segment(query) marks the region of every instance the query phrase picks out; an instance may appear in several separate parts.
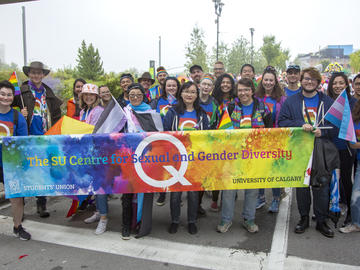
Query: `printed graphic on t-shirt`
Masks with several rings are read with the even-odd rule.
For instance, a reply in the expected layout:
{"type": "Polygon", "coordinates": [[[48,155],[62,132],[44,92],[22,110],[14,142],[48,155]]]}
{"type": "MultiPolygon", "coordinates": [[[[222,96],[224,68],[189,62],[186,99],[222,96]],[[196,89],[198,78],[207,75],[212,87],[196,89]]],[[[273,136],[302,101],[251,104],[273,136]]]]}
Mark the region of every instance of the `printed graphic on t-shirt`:
{"type": "Polygon", "coordinates": [[[0,136],[12,136],[13,134],[14,129],[14,125],[13,122],[5,121],[0,120],[0,136]]]}
{"type": "Polygon", "coordinates": [[[193,118],[180,118],[179,121],[178,130],[184,131],[187,130],[196,130],[196,126],[197,124],[194,120],[193,118]]]}
{"type": "MultiPolygon", "coordinates": [[[[307,107],[308,112],[310,117],[311,123],[313,126],[317,121],[317,108],[315,107],[307,107]]],[[[308,123],[308,119],[305,111],[304,109],[304,118],[306,122],[307,123],[308,123]]]]}
{"type": "Polygon", "coordinates": [[[243,128],[250,128],[252,127],[251,122],[251,114],[247,115],[245,115],[241,118],[240,127],[243,128]]]}

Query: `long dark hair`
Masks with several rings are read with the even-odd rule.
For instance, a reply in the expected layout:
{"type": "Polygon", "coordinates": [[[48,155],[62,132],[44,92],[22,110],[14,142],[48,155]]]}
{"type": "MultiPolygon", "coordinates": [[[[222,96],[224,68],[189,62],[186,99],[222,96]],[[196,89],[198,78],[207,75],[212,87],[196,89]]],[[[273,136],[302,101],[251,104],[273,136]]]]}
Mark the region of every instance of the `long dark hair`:
{"type": "Polygon", "coordinates": [[[338,77],[342,77],[344,80],[346,84],[346,91],[349,101],[351,97],[350,90],[350,88],[348,78],[343,72],[336,72],[334,73],[333,73],[329,81],[328,88],[327,87],[327,92],[328,96],[332,98],[334,101],[337,97],[333,89],[334,80],[338,77]]]}
{"type": "Polygon", "coordinates": [[[187,81],[189,82],[186,82],[182,85],[177,93],[177,103],[174,108],[176,112],[180,114],[184,114],[186,109],[186,106],[184,102],[182,96],[181,98],[181,93],[185,90],[189,88],[193,85],[196,87],[197,94],[197,98],[195,100],[193,105],[196,112],[197,116],[199,116],[203,109],[202,108],[200,105],[200,100],[199,95],[200,95],[198,86],[193,82],[191,81],[187,81]]]}
{"type": "Polygon", "coordinates": [[[271,74],[273,75],[275,79],[275,83],[274,88],[271,93],[270,97],[278,102],[282,99],[281,98],[284,94],[283,90],[280,85],[278,81],[276,72],[274,68],[272,67],[267,67],[264,71],[262,75],[262,78],[259,84],[255,93],[256,96],[260,98],[264,98],[265,96],[265,89],[263,85],[263,79],[265,74],[271,74]]]}
{"type": "Polygon", "coordinates": [[[223,102],[224,93],[222,92],[221,88],[221,84],[224,78],[226,78],[230,79],[232,89],[230,90],[229,95],[230,99],[233,99],[235,96],[235,84],[234,80],[230,75],[225,73],[221,75],[216,79],[214,89],[212,96],[217,100],[218,104],[222,104],[223,102]]]}
{"type": "Polygon", "coordinates": [[[176,96],[177,98],[177,94],[179,91],[180,87],[180,83],[176,77],[166,77],[163,87],[164,88],[160,97],[165,98],[163,99],[167,99],[167,94],[165,90],[167,81],[171,80],[175,81],[177,85],[177,89],[176,96]]]}
{"type": "MultiPolygon", "coordinates": [[[[74,99],[77,100],[78,100],[78,94],[75,93],[75,86],[77,82],[83,82],[81,83],[86,84],[86,81],[85,80],[81,78],[77,78],[74,82],[73,87],[73,91],[74,99]]],[[[75,104],[75,111],[74,116],[76,116],[76,117],[80,115],[81,107],[80,109],[79,102],[78,101],[74,102],[75,104]]]]}

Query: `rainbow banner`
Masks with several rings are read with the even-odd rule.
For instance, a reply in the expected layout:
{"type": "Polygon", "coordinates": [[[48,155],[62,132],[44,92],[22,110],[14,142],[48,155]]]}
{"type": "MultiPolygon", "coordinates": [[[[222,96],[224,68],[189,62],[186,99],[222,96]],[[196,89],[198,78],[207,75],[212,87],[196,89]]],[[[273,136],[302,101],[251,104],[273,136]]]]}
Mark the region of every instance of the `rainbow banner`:
{"type": "Polygon", "coordinates": [[[3,137],[3,164],[6,198],[18,197],[126,193],[173,191],[245,189],[285,187],[304,187],[304,177],[314,145],[314,136],[301,130],[301,128],[220,130],[202,131],[99,134],[10,137],[3,137]]]}
{"type": "Polygon", "coordinates": [[[19,84],[15,70],[10,77],[9,82],[14,86],[15,90],[15,95],[20,95],[21,91],[20,90],[19,84]]]}

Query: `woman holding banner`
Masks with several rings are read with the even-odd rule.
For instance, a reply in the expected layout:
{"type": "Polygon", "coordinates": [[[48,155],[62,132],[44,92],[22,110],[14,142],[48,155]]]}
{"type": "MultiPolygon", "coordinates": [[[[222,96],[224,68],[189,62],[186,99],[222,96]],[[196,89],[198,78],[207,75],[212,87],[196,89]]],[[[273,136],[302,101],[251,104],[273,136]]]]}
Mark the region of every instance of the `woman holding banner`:
{"type": "MultiPolygon", "coordinates": [[[[80,113],[80,120],[92,125],[96,125],[99,118],[104,109],[101,105],[101,99],[99,95],[99,91],[97,86],[92,84],[84,84],[81,92],[79,95],[79,102],[81,110],[80,113]]],[[[108,221],[107,217],[108,211],[107,194],[100,194],[95,196],[96,208],[96,212],[90,217],[84,220],[84,222],[89,224],[94,222],[99,221],[96,229],[94,234],[100,234],[105,233],[108,221]]]]}
{"type": "MultiPolygon", "coordinates": [[[[15,88],[10,82],[6,81],[2,81],[0,84],[0,132],[0,136],[27,136],[28,134],[27,124],[25,119],[22,114],[15,110],[11,108],[12,103],[14,99],[15,92],[15,88]]],[[[14,235],[18,237],[22,240],[31,240],[31,235],[25,231],[21,224],[23,216],[24,208],[24,198],[10,198],[11,207],[13,216],[13,220],[14,224],[13,231],[14,235]]],[[[0,146],[0,182],[4,183],[3,171],[2,162],[2,158],[1,143],[0,146]]]]}
{"type": "MultiPolygon", "coordinates": [[[[237,96],[228,106],[228,110],[234,129],[249,128],[269,128],[273,126],[271,112],[265,104],[254,97],[255,87],[252,80],[247,78],[244,78],[239,80],[236,86],[237,96]]],[[[234,212],[235,201],[237,190],[223,190],[222,194],[221,221],[216,230],[221,233],[226,233],[231,226],[234,212]]],[[[243,225],[249,233],[256,233],[259,229],[255,222],[255,218],[256,208],[258,189],[245,189],[245,197],[243,211],[244,220],[243,225]]]]}
{"type": "MultiPolygon", "coordinates": [[[[163,120],[165,116],[169,109],[170,108],[176,104],[177,96],[177,94],[180,88],[180,84],[177,78],[175,77],[168,77],[165,79],[164,86],[164,92],[163,90],[161,96],[157,98],[152,100],[151,104],[150,104],[152,109],[156,110],[160,115],[163,120]]],[[[159,197],[156,203],[158,206],[162,206],[165,204],[166,194],[165,192],[161,192],[159,197]]]]}
{"type": "MultiPolygon", "coordinates": [[[[284,92],[279,83],[277,78],[277,74],[275,68],[271,66],[267,66],[262,74],[262,78],[255,93],[255,94],[259,101],[262,101],[270,110],[272,118],[273,127],[278,127],[278,119],[282,105],[286,98],[284,92]]],[[[272,188],[273,199],[271,205],[268,210],[269,212],[274,213],[278,213],[279,209],[281,190],[280,188],[272,188]]],[[[256,209],[259,209],[264,206],[266,202],[265,197],[265,189],[259,189],[256,209]]]]}
{"type": "MultiPolygon", "coordinates": [[[[205,111],[200,106],[199,90],[197,86],[194,82],[186,82],[181,87],[178,96],[178,101],[176,105],[168,111],[164,119],[164,130],[168,131],[187,130],[204,130],[209,129],[209,122],[205,111]]],[[[191,234],[196,234],[198,230],[195,223],[196,223],[199,199],[199,193],[195,191],[187,191],[188,209],[188,232],[191,234]]],[[[170,196],[170,202],[171,218],[172,222],[169,229],[169,233],[173,234],[177,232],[180,222],[181,200],[181,196],[182,192],[172,192],[170,196]]]]}
{"type": "MultiPolygon", "coordinates": [[[[122,216],[122,240],[129,240],[130,238],[131,229],[135,229],[137,239],[150,233],[152,225],[152,215],[153,193],[145,193],[147,194],[140,193],[136,194],[130,193],[128,194],[123,194],[122,199],[122,207],[123,211],[122,216]]],[[[162,123],[160,115],[151,109],[150,105],[144,102],[145,98],[145,91],[142,85],[138,83],[134,83],[128,86],[129,101],[131,102],[124,108],[124,110],[127,120],[125,128],[125,132],[135,133],[140,132],[162,131],[162,123]]]]}
{"type": "Polygon", "coordinates": [[[66,115],[74,119],[79,120],[80,109],[79,102],[79,94],[81,93],[83,85],[87,83],[86,82],[84,79],[80,78],[79,78],[75,80],[73,86],[73,98],[69,99],[67,103],[67,111],[66,115]]]}
{"type": "MultiPolygon", "coordinates": [[[[340,202],[347,206],[347,215],[344,222],[344,226],[351,222],[351,209],[350,202],[351,204],[352,184],[352,169],[355,159],[355,151],[351,149],[346,141],[337,137],[339,136],[334,136],[333,141],[337,148],[339,152],[340,162],[340,177],[339,181],[340,195],[340,202]]],[[[337,72],[333,73],[329,81],[327,92],[328,96],[335,100],[341,93],[346,88],[347,96],[349,101],[350,109],[352,110],[356,102],[355,98],[351,96],[350,91],[350,87],[349,83],[348,78],[343,72],[337,72]]]]}
{"type": "MultiPolygon", "coordinates": [[[[205,73],[202,78],[199,85],[200,95],[200,105],[205,111],[208,117],[210,129],[216,129],[220,118],[219,106],[218,103],[213,96],[211,96],[214,89],[214,82],[215,78],[210,73],[205,73]]],[[[214,212],[218,212],[219,208],[217,203],[219,195],[219,191],[215,189],[212,193],[212,203],[209,209],[214,212]]],[[[198,210],[199,214],[205,215],[205,211],[201,205],[204,192],[202,191],[199,198],[199,208],[198,210]]]]}

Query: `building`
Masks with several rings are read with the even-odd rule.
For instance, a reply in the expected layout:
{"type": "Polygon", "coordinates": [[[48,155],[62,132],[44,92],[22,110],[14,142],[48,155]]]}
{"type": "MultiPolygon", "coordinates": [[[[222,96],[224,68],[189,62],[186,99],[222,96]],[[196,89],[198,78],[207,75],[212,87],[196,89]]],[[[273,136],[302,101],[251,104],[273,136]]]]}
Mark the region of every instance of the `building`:
{"type": "Polygon", "coordinates": [[[354,52],[353,45],[329,45],[323,48],[318,51],[313,53],[303,54],[298,55],[297,59],[302,69],[310,66],[314,66],[318,67],[323,70],[326,66],[319,67],[326,63],[339,62],[337,63],[342,64],[345,69],[350,69],[349,60],[349,55],[354,52]]]}

